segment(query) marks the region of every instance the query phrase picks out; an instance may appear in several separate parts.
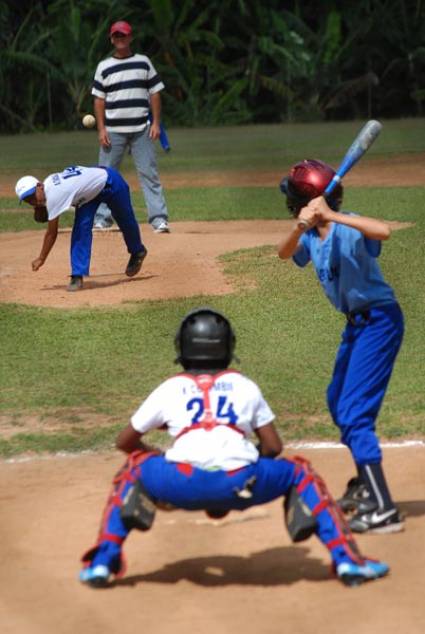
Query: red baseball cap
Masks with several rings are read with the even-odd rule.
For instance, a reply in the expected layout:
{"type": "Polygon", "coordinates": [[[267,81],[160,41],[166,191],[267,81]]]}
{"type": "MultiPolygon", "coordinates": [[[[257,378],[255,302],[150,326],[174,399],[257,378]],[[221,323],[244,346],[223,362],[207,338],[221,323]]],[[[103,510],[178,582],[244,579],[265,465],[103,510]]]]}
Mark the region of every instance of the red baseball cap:
{"type": "Polygon", "coordinates": [[[132,28],[130,24],[128,22],[124,21],[118,21],[114,23],[113,23],[111,27],[110,28],[110,34],[111,36],[116,33],[121,33],[125,35],[130,35],[132,32],[132,28]]]}

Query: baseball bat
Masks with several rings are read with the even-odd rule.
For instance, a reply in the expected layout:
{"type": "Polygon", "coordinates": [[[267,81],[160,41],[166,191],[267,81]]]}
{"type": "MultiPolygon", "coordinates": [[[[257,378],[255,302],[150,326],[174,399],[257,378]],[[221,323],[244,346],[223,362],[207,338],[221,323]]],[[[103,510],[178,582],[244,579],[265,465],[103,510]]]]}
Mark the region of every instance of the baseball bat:
{"type": "MultiPolygon", "coordinates": [[[[165,127],[161,121],[160,126],[160,135],[159,139],[161,146],[162,147],[164,151],[168,153],[171,149],[171,148],[168,137],[165,127]]],[[[149,123],[152,123],[153,117],[152,118],[152,113],[150,110],[148,116],[149,123]]]]}
{"type": "MultiPolygon", "coordinates": [[[[323,195],[325,196],[331,193],[344,176],[361,158],[367,151],[380,133],[383,124],[376,120],[369,120],[362,128],[347,151],[332,179],[324,190],[323,195]]],[[[308,228],[308,223],[300,219],[298,226],[304,229],[308,228]]]]}
{"type": "Polygon", "coordinates": [[[169,152],[171,149],[170,143],[168,137],[166,130],[163,124],[161,122],[160,127],[160,138],[159,136],[160,143],[162,147],[165,152],[169,152]]]}

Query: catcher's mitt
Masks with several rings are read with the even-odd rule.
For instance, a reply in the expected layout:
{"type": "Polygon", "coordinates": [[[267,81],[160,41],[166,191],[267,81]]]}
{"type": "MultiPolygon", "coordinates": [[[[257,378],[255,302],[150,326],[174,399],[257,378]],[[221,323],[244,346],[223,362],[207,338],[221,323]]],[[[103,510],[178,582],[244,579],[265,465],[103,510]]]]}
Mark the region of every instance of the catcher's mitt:
{"type": "Polygon", "coordinates": [[[44,223],[48,221],[48,215],[47,208],[44,206],[36,206],[34,209],[34,219],[35,221],[40,223],[44,223]]]}

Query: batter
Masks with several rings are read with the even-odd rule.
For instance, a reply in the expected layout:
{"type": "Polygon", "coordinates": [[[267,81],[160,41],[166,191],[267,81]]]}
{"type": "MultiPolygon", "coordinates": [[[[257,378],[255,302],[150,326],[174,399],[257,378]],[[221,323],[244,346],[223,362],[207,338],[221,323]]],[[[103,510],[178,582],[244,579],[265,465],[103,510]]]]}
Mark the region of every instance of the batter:
{"type": "Polygon", "coordinates": [[[397,532],[403,529],[403,522],[389,492],[382,466],[382,453],[376,433],[376,421],[391,375],[396,357],[401,345],[404,330],[403,315],[392,289],[383,278],[377,259],[381,251],[381,241],[390,238],[390,227],[385,223],[376,219],[339,211],[344,191],[340,184],[326,199],[321,195],[336,172],[322,161],[306,160],[295,165],[281,184],[281,190],[286,196],[289,210],[297,220],[278,246],[279,257],[283,259],[291,258],[300,267],[305,267],[311,260],[323,290],[334,307],[345,315],[346,322],[327,394],[328,406],[334,422],[340,429],[342,442],[350,449],[357,468],[357,476],[349,481],[346,492],[339,502],[344,511],[356,511],[350,521],[350,528],[355,532],[397,532]]]}

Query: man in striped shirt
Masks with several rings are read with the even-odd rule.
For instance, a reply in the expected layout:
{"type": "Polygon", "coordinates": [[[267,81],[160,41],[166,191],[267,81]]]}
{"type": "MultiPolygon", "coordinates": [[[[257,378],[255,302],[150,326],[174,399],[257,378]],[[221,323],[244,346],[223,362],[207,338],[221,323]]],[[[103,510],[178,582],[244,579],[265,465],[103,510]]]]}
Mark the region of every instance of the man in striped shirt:
{"type": "MultiPolygon", "coordinates": [[[[114,51],[113,55],[100,62],[97,67],[92,91],[100,145],[99,164],[119,168],[126,149],[129,148],[135,164],[147,207],[148,219],[154,231],[158,233],[169,233],[168,212],[158,174],[154,144],[160,135],[160,124],[161,104],[160,93],[164,85],[148,57],[131,52],[132,30],[131,25],[124,21],[120,21],[113,24],[110,29],[110,36],[114,51]],[[153,121],[149,124],[149,110],[153,121]]],[[[107,205],[100,205],[95,220],[95,228],[106,228],[112,225],[111,213],[107,205]]]]}

